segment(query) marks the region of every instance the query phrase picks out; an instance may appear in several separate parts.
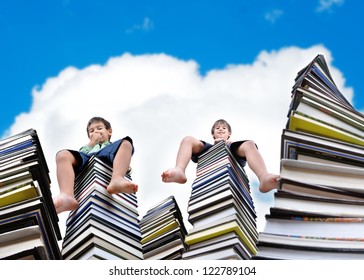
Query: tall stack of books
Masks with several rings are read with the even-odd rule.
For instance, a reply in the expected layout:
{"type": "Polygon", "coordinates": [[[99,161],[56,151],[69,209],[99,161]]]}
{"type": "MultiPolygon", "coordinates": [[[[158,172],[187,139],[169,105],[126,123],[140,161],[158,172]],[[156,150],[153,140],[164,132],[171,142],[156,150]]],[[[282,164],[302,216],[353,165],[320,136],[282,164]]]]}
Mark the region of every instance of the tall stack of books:
{"type": "Polygon", "coordinates": [[[183,220],[182,214],[174,196],[171,196],[149,209],[140,222],[140,226],[142,237],[141,241],[144,255],[144,259],[153,260],[177,260],[182,259],[182,254],[187,250],[187,246],[184,240],[187,233],[183,220]]]}
{"type": "Polygon", "coordinates": [[[50,185],[49,171],[36,130],[30,129],[4,139],[0,140],[0,259],[50,259],[55,260],[62,259],[59,246],[58,241],[62,239],[58,223],[58,217],[53,203],[50,185]]]}
{"type": "Polygon", "coordinates": [[[257,252],[256,246],[258,235],[256,224],[256,214],[253,200],[251,196],[248,177],[243,169],[238,163],[224,142],[219,142],[198,158],[196,173],[196,178],[193,183],[187,211],[189,215],[188,219],[193,227],[188,233],[185,240],[189,246],[189,250],[183,254],[183,259],[251,259],[257,252]]]}
{"type": "MultiPolygon", "coordinates": [[[[138,207],[136,194],[109,194],[106,189],[111,179],[112,172],[112,168],[93,155],[84,169],[75,179],[75,197],[79,203],[78,208],[70,212],[66,222],[66,230],[62,245],[62,254],[64,259],[69,260],[86,260],[90,259],[113,260],[138,260],[143,259],[140,230],[137,207],[138,207]]],[[[124,178],[131,180],[129,172],[124,178]]]]}
{"type": "Polygon", "coordinates": [[[323,56],[319,54],[313,61],[298,73],[292,92],[292,101],[289,109],[287,126],[283,129],[281,141],[281,177],[279,188],[275,194],[274,204],[266,218],[266,226],[259,236],[257,259],[364,259],[364,116],[355,110],[336,87],[323,56]]]}

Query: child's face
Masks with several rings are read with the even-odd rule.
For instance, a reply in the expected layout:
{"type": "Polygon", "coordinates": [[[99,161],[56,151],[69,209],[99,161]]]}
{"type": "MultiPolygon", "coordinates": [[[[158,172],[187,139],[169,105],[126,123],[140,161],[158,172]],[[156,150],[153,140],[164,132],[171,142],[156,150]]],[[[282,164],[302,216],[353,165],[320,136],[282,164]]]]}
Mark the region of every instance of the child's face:
{"type": "Polygon", "coordinates": [[[227,125],[223,123],[218,123],[215,127],[213,131],[213,135],[212,135],[215,140],[223,140],[227,141],[229,138],[231,134],[231,133],[229,130],[227,125]]]}
{"type": "Polygon", "coordinates": [[[104,123],[100,122],[95,122],[91,124],[88,129],[88,134],[90,139],[94,138],[99,139],[98,143],[103,143],[109,140],[111,136],[112,132],[112,129],[106,129],[104,123]]]}

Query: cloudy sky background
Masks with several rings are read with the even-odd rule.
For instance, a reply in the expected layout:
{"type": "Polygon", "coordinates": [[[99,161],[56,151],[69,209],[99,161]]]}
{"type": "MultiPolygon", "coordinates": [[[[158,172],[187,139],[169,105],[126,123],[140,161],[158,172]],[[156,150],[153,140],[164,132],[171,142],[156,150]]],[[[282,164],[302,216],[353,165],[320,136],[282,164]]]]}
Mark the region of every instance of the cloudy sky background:
{"type": "MultiPolygon", "coordinates": [[[[362,107],[361,83],[359,71],[361,58],[356,57],[348,62],[347,56],[354,54],[360,46],[353,28],[359,28],[351,22],[350,11],[355,12],[357,7],[345,1],[311,1],[299,9],[300,1],[264,1],[262,5],[230,1],[215,1],[209,6],[206,1],[197,1],[194,7],[191,0],[172,7],[160,1],[150,4],[146,1],[137,1],[141,8],[98,1],[91,1],[90,7],[83,1],[55,1],[59,6],[52,7],[39,1],[34,2],[42,12],[41,17],[31,17],[26,9],[37,10],[34,6],[28,7],[26,2],[15,0],[25,5],[17,11],[12,4],[1,4],[0,16],[1,34],[7,43],[1,46],[3,53],[1,82],[4,92],[2,132],[4,137],[32,128],[37,130],[50,170],[53,195],[58,193],[54,159],[57,151],[64,148],[78,149],[87,142],[86,123],[93,116],[103,116],[111,122],[113,129],[113,140],[129,135],[134,140],[135,152],[132,160],[133,180],[139,184],[138,200],[140,218],[152,206],[171,195],[175,196],[186,220],[186,209],[195,172],[195,164],[191,162],[187,169],[188,181],[185,185],[161,183],[160,174],[166,169],[174,166],[180,140],[187,135],[210,141],[210,127],[216,119],[225,118],[232,126],[232,140],[252,139],[256,142],[270,172],[279,174],[281,132],[286,123],[291,88],[297,73],[319,53],[324,55],[338,88],[359,111],[362,107]],[[347,32],[328,35],[323,31],[342,23],[348,27],[347,32]],[[116,12],[119,7],[118,35],[123,39],[111,39],[115,25],[111,25],[116,12]],[[322,25],[323,29],[304,29],[309,17],[322,25]],[[77,19],[77,25],[69,24],[77,19]]],[[[258,192],[256,176],[247,168],[258,217],[258,231],[264,230],[264,216],[273,204],[273,193],[263,194],[258,192]]],[[[64,232],[65,213],[60,216],[60,226],[64,232]]]]}

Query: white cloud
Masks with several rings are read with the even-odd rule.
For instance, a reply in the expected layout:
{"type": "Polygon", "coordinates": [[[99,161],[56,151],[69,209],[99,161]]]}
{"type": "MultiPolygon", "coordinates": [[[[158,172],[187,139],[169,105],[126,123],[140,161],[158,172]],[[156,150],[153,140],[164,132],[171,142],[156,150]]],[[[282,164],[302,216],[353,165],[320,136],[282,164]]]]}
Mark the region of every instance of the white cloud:
{"type": "Polygon", "coordinates": [[[319,5],[316,10],[318,12],[322,12],[326,11],[328,12],[332,12],[334,7],[343,5],[345,1],[343,0],[319,0],[319,5]]]}
{"type": "Polygon", "coordinates": [[[128,34],[133,33],[137,31],[149,31],[153,29],[154,27],[154,23],[150,18],[146,17],[142,20],[144,21],[140,24],[136,24],[126,30],[127,35],[128,34]]]}
{"type": "Polygon", "coordinates": [[[284,12],[282,10],[278,9],[275,9],[269,12],[265,13],[265,19],[270,22],[273,23],[274,23],[282,16],[284,12]]]}
{"type": "MultiPolygon", "coordinates": [[[[104,65],[92,65],[84,69],[66,68],[56,77],[49,78],[40,89],[33,91],[33,103],[30,112],[19,115],[9,130],[10,135],[31,128],[37,129],[49,167],[52,183],[52,191],[55,196],[58,192],[54,158],[57,151],[64,148],[77,149],[87,142],[86,129],[87,120],[96,115],[103,116],[112,123],[114,140],[127,135],[133,138],[135,146],[135,153],[132,160],[133,180],[139,184],[138,201],[140,218],[152,206],[170,195],[175,195],[186,220],[188,216],[185,211],[190,194],[190,186],[194,178],[195,164],[191,162],[187,170],[188,182],[184,185],[162,183],[160,177],[161,172],[174,165],[180,141],[185,135],[192,135],[200,139],[211,140],[210,127],[217,118],[224,118],[230,122],[233,131],[232,140],[253,139],[257,144],[266,162],[269,171],[278,174],[280,159],[280,137],[287,120],[286,116],[290,100],[290,92],[297,72],[305,66],[319,53],[324,54],[337,85],[351,102],[352,90],[345,87],[345,81],[341,72],[331,66],[332,58],[330,52],[321,45],[305,49],[292,47],[270,52],[262,51],[252,64],[229,65],[222,69],[211,70],[204,77],[198,73],[198,64],[193,61],[185,61],[163,54],[133,56],[128,54],[112,58],[104,65]]],[[[263,230],[265,216],[273,202],[273,193],[261,194],[256,189],[256,178],[247,166],[246,170],[251,181],[252,193],[258,213],[258,229],[263,230]]],[[[66,213],[60,215],[60,226],[64,231],[66,213]]]]}

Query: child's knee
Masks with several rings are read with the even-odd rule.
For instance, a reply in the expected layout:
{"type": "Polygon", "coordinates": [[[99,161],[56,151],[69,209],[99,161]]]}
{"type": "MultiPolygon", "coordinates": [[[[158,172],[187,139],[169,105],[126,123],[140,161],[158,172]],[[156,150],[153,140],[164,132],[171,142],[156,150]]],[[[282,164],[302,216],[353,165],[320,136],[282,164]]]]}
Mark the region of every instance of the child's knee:
{"type": "Polygon", "coordinates": [[[198,140],[191,136],[185,136],[182,140],[181,142],[184,143],[192,144],[198,140]]]}
{"type": "Polygon", "coordinates": [[[244,150],[248,150],[257,149],[257,146],[255,142],[251,140],[249,140],[245,141],[244,144],[243,142],[241,146],[242,146],[244,150]]]}
{"type": "Polygon", "coordinates": [[[120,145],[120,148],[124,149],[129,150],[131,151],[132,149],[132,145],[129,141],[125,140],[123,140],[120,145]]]}
{"type": "Polygon", "coordinates": [[[73,156],[71,152],[67,150],[63,150],[59,151],[56,155],[56,162],[65,161],[70,160],[73,156]]]}

